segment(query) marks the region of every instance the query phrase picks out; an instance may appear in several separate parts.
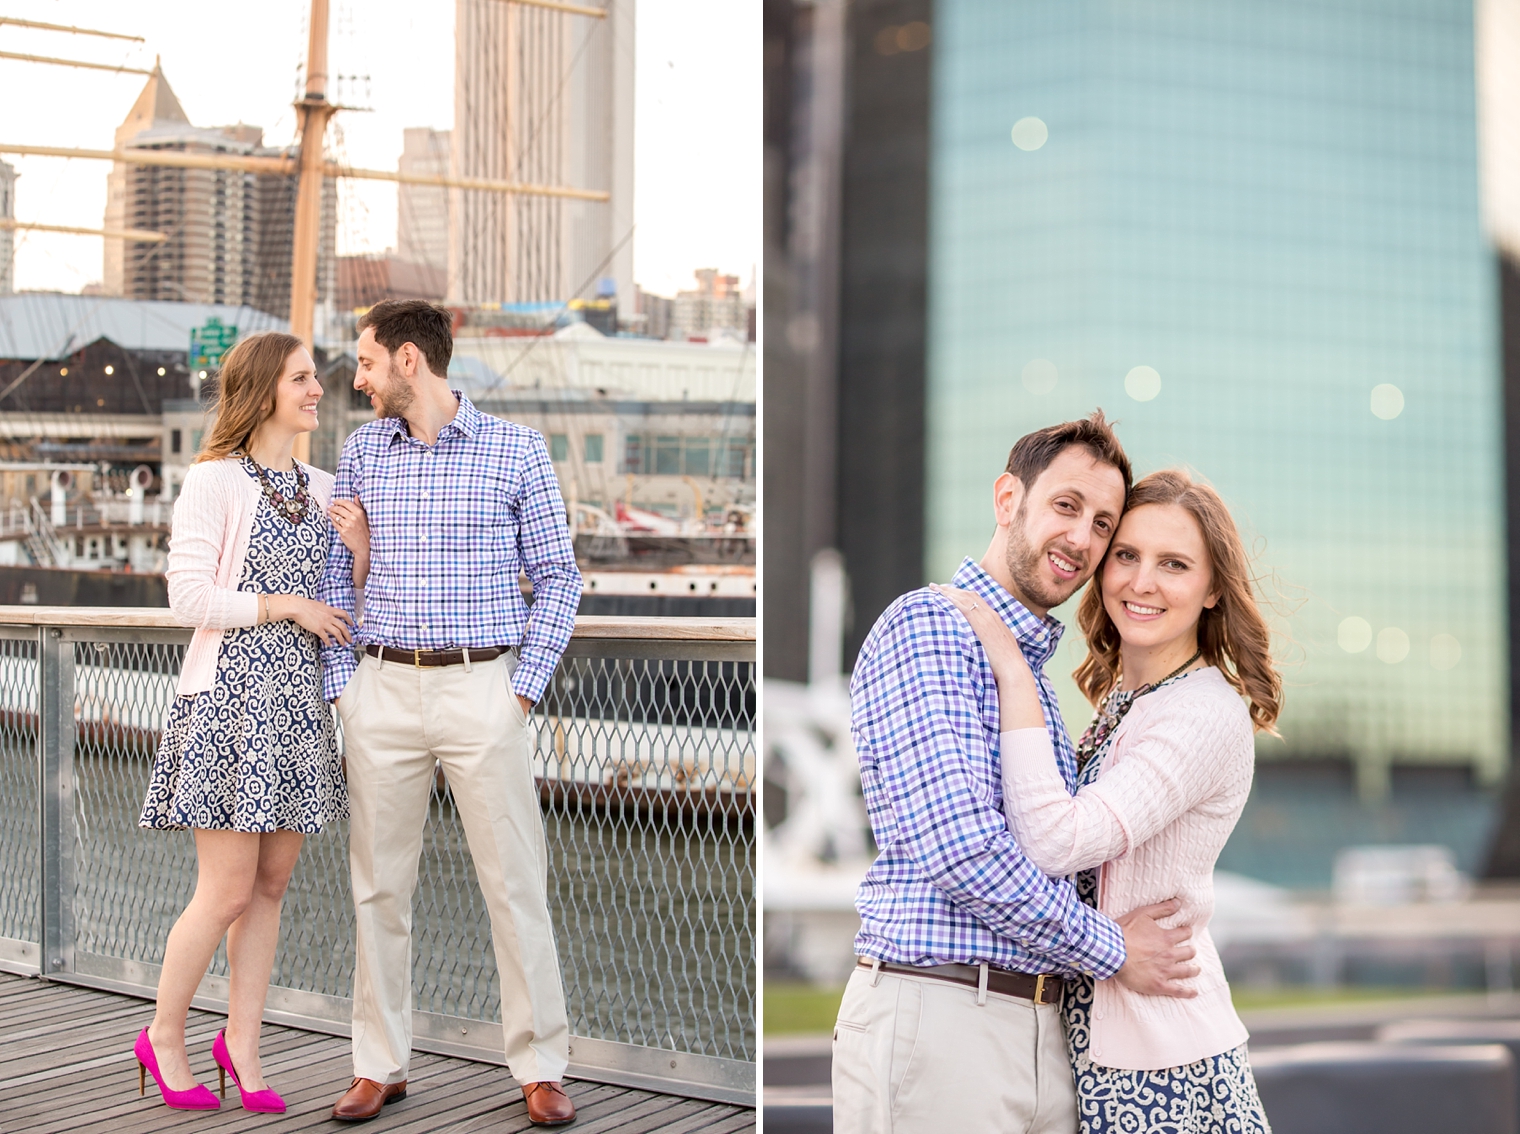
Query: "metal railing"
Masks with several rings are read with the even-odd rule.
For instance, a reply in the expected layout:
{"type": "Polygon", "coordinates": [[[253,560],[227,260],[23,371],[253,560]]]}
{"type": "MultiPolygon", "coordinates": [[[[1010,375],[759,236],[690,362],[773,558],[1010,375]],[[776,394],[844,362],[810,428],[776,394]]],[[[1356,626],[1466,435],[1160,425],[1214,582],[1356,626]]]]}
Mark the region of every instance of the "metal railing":
{"type": "MultiPolygon", "coordinates": [[[[552,685],[535,713],[535,768],[550,853],[549,892],[571,1019],[573,1076],[753,1106],[755,1076],[755,620],[582,618],[552,685]]],[[[194,852],[191,834],[142,830],[136,823],[189,634],[163,609],[2,607],[0,611],[0,968],[152,997],[167,932],[194,889],[194,852]]],[[[414,997],[416,1048],[502,1063],[499,994],[486,914],[448,784],[437,776],[414,905],[414,997]]],[[[287,896],[266,1018],[344,1035],[348,1032],[354,944],[345,821],[308,838],[287,896]]],[[[219,951],[195,1003],[224,1008],[227,992],[225,955],[219,951]]]]}

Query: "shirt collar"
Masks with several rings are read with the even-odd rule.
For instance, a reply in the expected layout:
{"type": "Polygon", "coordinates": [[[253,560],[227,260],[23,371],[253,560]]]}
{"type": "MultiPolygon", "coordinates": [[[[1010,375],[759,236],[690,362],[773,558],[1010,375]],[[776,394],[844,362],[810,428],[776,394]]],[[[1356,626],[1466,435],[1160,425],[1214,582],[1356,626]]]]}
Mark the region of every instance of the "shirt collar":
{"type": "MultiPolygon", "coordinates": [[[[466,438],[473,437],[478,428],[483,415],[461,391],[451,390],[459,405],[454,418],[440,430],[438,441],[450,435],[451,429],[466,438]]],[[[410,437],[406,420],[402,417],[386,418],[391,424],[391,437],[393,441],[410,437]]]]}
{"type": "Polygon", "coordinates": [[[1038,618],[996,581],[986,570],[968,556],[951,580],[955,586],[971,591],[983,598],[1013,632],[1031,665],[1038,670],[1054,655],[1064,632],[1064,624],[1048,614],[1043,618],[1038,618]]]}

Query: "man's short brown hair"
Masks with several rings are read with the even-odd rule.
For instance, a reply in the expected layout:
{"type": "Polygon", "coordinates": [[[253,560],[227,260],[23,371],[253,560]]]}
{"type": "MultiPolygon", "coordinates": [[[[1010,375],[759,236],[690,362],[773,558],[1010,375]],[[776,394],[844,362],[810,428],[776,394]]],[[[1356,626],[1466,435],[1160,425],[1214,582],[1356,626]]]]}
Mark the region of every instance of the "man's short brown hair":
{"type": "Polygon", "coordinates": [[[1101,409],[1096,409],[1087,418],[1062,423],[1032,432],[1019,439],[1011,450],[1005,471],[1019,479],[1027,491],[1061,452],[1074,445],[1086,448],[1097,461],[1113,465],[1122,475],[1126,498],[1132,486],[1132,468],[1119,440],[1101,409]]]}
{"type": "Polygon", "coordinates": [[[376,341],[390,353],[394,353],[403,343],[411,342],[423,356],[429,370],[434,376],[446,378],[452,355],[453,314],[446,308],[420,299],[381,300],[358,320],[357,329],[361,334],[366,328],[373,328],[376,341]]]}

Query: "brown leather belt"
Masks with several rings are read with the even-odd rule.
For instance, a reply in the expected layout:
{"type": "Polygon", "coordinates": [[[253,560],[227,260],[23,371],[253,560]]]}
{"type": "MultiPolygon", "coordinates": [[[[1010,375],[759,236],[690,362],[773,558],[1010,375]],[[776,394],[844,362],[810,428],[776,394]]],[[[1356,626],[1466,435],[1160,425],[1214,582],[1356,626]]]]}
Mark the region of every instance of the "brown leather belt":
{"type": "MultiPolygon", "coordinates": [[[[371,644],[365,647],[365,652],[386,662],[396,662],[420,668],[450,666],[463,664],[465,660],[465,650],[443,651],[407,650],[371,644]]],[[[489,661],[510,652],[511,648],[494,647],[468,648],[469,659],[472,663],[489,661]]]]}
{"type": "MultiPolygon", "coordinates": [[[[1064,978],[1058,975],[1046,974],[1031,975],[998,968],[988,965],[986,990],[1031,1001],[1040,1004],[1059,1004],[1065,985],[1064,978]]],[[[932,966],[908,966],[882,962],[878,968],[883,972],[940,980],[966,986],[976,989],[980,987],[980,966],[964,964],[951,964],[932,966]]],[[[871,970],[874,963],[870,958],[858,958],[858,967],[871,970]]]]}

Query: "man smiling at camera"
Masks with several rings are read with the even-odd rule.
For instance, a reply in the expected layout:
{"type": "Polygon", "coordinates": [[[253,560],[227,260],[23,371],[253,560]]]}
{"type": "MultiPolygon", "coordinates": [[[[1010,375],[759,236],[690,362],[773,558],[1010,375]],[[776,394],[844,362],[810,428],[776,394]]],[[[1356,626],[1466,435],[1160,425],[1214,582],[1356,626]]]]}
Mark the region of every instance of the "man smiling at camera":
{"type": "MultiPolygon", "coordinates": [[[[1172,903],[1143,908],[1114,921],[1081,902],[1069,881],[1046,878],[1025,856],[1003,818],[997,683],[976,635],[947,598],[923,588],[898,599],[877,621],[862,648],[852,679],[852,730],[861,766],[863,790],[879,854],[856,894],[862,926],[855,943],[859,960],[843,998],[833,1038],[834,1130],[840,1134],[1015,1130],[1033,1134],[1073,1134],[1077,1127],[1076,1098],[1060,1012],[1065,977],[1115,978],[1148,995],[1190,996],[1182,982],[1194,973],[1189,929],[1162,929],[1154,920],[1175,911],[1172,903]]],[[[1130,462],[1100,410],[1088,418],[1043,429],[1019,439],[994,487],[995,536],[980,563],[965,560],[952,581],[989,605],[1015,634],[1036,677],[1046,723],[1068,789],[1075,789],[1076,762],[1052,687],[1041,669],[1056,651],[1064,627],[1048,614],[1090,579],[1117,527],[1131,481],[1130,462]]]]}

